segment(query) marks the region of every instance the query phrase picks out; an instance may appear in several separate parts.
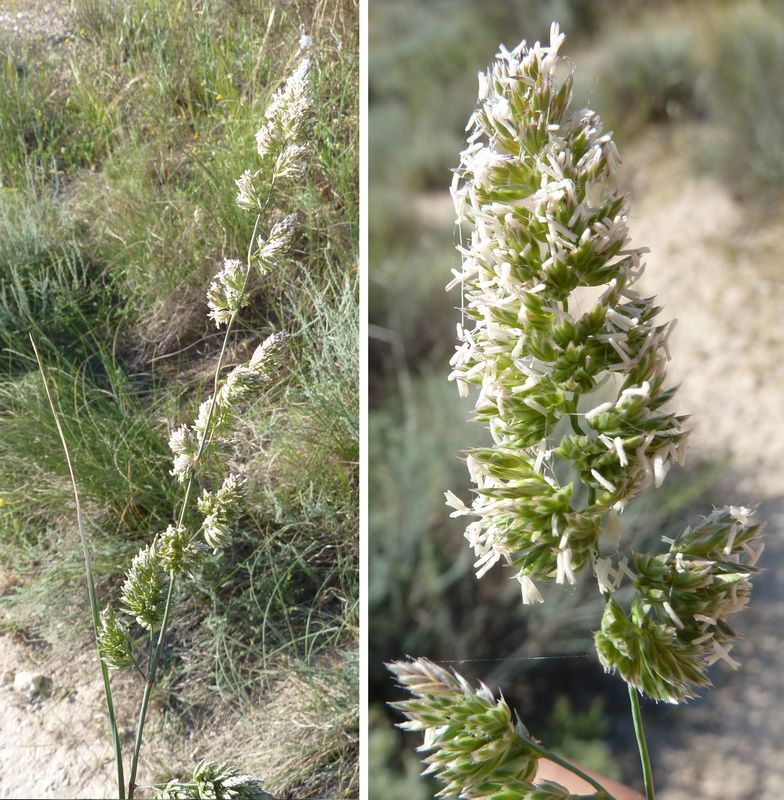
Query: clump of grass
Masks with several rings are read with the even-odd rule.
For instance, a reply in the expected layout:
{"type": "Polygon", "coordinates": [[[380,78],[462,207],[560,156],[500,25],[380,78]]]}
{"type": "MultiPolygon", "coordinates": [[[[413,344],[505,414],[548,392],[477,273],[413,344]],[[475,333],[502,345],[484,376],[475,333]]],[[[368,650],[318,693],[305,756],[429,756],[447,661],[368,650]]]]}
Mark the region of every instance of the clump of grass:
{"type": "Polygon", "coordinates": [[[0,350],[4,364],[9,370],[24,369],[18,349],[29,351],[24,335],[34,330],[75,359],[84,358],[89,351],[81,346],[83,341],[108,315],[109,297],[103,290],[98,272],[85,261],[64,207],[63,191],[46,176],[28,165],[24,184],[19,187],[0,187],[0,331],[0,350]]]}
{"type": "Polygon", "coordinates": [[[358,481],[359,441],[358,420],[359,400],[355,389],[359,368],[358,337],[358,277],[355,269],[351,267],[348,273],[327,278],[317,293],[313,279],[303,276],[303,293],[287,312],[298,330],[291,345],[299,355],[284,394],[279,413],[272,423],[273,448],[269,455],[273,478],[272,498],[284,518],[308,518],[317,508],[337,519],[354,513],[358,481]]]}
{"type": "MultiPolygon", "coordinates": [[[[103,587],[112,587],[141,540],[148,540],[150,531],[168,523],[167,509],[176,498],[168,475],[170,464],[164,424],[151,413],[146,393],[131,383],[108,352],[98,347],[95,337],[85,334],[69,350],[93,348],[94,356],[76,366],[51,340],[41,340],[41,349],[50,364],[48,378],[51,391],[59,407],[62,428],[74,458],[76,473],[89,518],[88,531],[94,550],[94,562],[103,587]]],[[[4,599],[6,611],[26,624],[50,633],[52,596],[67,600],[57,621],[68,621],[71,633],[81,636],[85,598],[81,589],[82,555],[73,522],[74,506],[66,465],[60,456],[60,441],[43,388],[28,350],[15,351],[16,371],[0,381],[0,425],[4,433],[0,445],[0,483],[4,504],[0,518],[3,563],[15,574],[26,578],[18,590],[4,599]]]]}
{"type": "MultiPolygon", "coordinates": [[[[152,418],[140,392],[134,388],[106,351],[99,350],[94,359],[77,367],[59,355],[51,342],[44,352],[48,359],[50,388],[59,407],[63,429],[72,451],[85,500],[103,510],[114,531],[138,532],[150,524],[161,524],[168,516],[166,509],[175,496],[168,480],[169,461],[161,423],[152,418]]],[[[0,462],[4,495],[13,502],[16,513],[34,518],[44,508],[54,510],[68,504],[67,470],[58,451],[59,437],[52,420],[46,396],[35,371],[30,370],[16,378],[0,382],[0,416],[3,426],[0,462]]]]}
{"type": "Polygon", "coordinates": [[[4,186],[24,186],[26,173],[31,165],[62,171],[95,166],[107,150],[109,143],[101,131],[93,130],[78,104],[69,101],[63,85],[60,60],[48,53],[42,45],[33,45],[20,40],[0,43],[0,145],[0,178],[4,186]]]}

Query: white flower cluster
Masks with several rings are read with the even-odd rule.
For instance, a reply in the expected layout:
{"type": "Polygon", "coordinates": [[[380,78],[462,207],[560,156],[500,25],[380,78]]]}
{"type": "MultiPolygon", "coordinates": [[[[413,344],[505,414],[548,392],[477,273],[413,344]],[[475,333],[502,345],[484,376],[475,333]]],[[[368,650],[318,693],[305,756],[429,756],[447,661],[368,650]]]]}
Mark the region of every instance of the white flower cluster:
{"type": "Polygon", "coordinates": [[[171,472],[181,482],[186,480],[215,437],[225,434],[231,427],[235,416],[236,404],[271,382],[280,363],[280,355],[286,336],[281,332],[276,332],[267,337],[257,348],[247,364],[241,364],[233,368],[214,397],[209,398],[201,403],[196,419],[191,427],[183,424],[171,434],[169,445],[175,458],[171,472]]]}
{"type": "MultiPolygon", "coordinates": [[[[308,149],[306,140],[311,124],[314,107],[312,92],[310,58],[304,57],[282,87],[273,94],[265,113],[265,122],[255,135],[257,151],[263,166],[254,173],[246,169],[235,182],[237,187],[236,201],[240,208],[257,213],[264,212],[266,205],[265,195],[256,184],[261,176],[268,188],[283,180],[299,180],[306,170],[308,149]]],[[[313,40],[303,34],[300,43],[300,51],[309,49],[313,40]]]]}
{"type": "Polygon", "coordinates": [[[446,499],[455,514],[476,517],[465,533],[475,553],[478,576],[501,560],[514,569],[526,603],[542,600],[532,578],[574,583],[576,572],[592,562],[601,533],[616,541],[620,531],[618,514],[629,500],[652,483],[659,486],[672,462],[684,459],[686,435],[681,418],[662,409],[675,390],[665,386],[667,339],[674,325],[658,321],[654,298],[642,296],[633,288],[643,270],[642,249],[628,248],[627,199],[613,180],[619,157],[610,133],[603,133],[600,119],[593,111],[570,112],[572,76],[557,79],[558,51],[564,37],[554,23],[549,46],[522,44],[510,52],[502,47],[488,73],[480,75],[479,103],[468,124],[468,141],[451,187],[459,222],[474,226],[468,245],[458,247],[463,262],[447,289],[462,286],[465,322],[458,326],[458,344],[450,376],[465,397],[471,385],[479,386],[475,418],[488,426],[494,446],[471,451],[466,462],[477,494],[470,508],[449,492],[446,499]],[[580,477],[576,483],[558,480],[567,465],[580,477]]]}
{"type": "Polygon", "coordinates": [[[256,134],[256,143],[259,156],[266,161],[273,160],[272,176],[285,177],[296,179],[302,175],[305,165],[306,144],[305,140],[309,127],[314,104],[311,94],[310,58],[304,57],[283,86],[274,93],[265,114],[265,123],[256,134]]]}
{"type": "Polygon", "coordinates": [[[464,260],[447,289],[462,286],[465,317],[450,374],[464,397],[477,385],[476,419],[487,424],[494,444],[469,451],[467,465],[477,495],[470,507],[450,491],[445,496],[454,516],[474,517],[465,533],[474,551],[478,577],[501,560],[514,569],[526,604],[543,600],[534,578],[574,584],[577,571],[591,564],[606,605],[595,647],[605,668],[654,699],[682,703],[708,682],[707,668],[719,658],[736,665],[729,654],[735,634],[726,619],[746,607],[761,545],[753,510],[732,506],[720,509],[670,543],[669,553],[621,555],[621,513],[632,498],[650,486],[660,487],[673,461],[682,463],[687,443],[682,418],[664,409],[676,390],[666,386],[668,339],[674,324],[659,322],[655,300],[633,289],[643,270],[642,250],[628,247],[627,199],[614,178],[619,158],[614,143],[593,111],[570,112],[572,76],[557,79],[558,51],[564,37],[554,23],[549,46],[502,48],[494,64],[480,79],[479,103],[470,121],[468,143],[451,187],[459,222],[474,226],[469,244],[458,248],[464,260]],[[624,579],[634,584],[630,606],[624,609],[612,596],[624,579]],[[610,556],[600,557],[600,538],[606,543],[610,556]]]}
{"type": "Polygon", "coordinates": [[[243,306],[247,304],[247,296],[245,292],[246,278],[247,273],[242,262],[236,259],[225,259],[222,269],[218,272],[210,286],[208,293],[209,316],[213,319],[217,327],[228,323],[236,312],[243,306]]]}
{"type": "Polygon", "coordinates": [[[205,540],[213,549],[216,553],[227,545],[230,539],[230,528],[236,521],[239,515],[239,506],[242,495],[242,480],[234,475],[228,475],[220,488],[214,494],[205,489],[197,502],[198,509],[205,517],[202,528],[205,540]]]}
{"type": "Polygon", "coordinates": [[[258,273],[262,277],[275,267],[281,265],[284,258],[290,249],[295,228],[295,215],[289,215],[280,221],[274,224],[267,238],[259,236],[256,242],[257,248],[253,255],[249,266],[236,259],[225,259],[222,268],[215,276],[208,290],[208,298],[209,315],[218,328],[229,323],[239,310],[248,304],[249,296],[250,267],[255,266],[258,273]]]}
{"type": "Polygon", "coordinates": [[[625,567],[635,586],[635,594],[628,613],[612,599],[606,604],[600,631],[595,634],[597,652],[606,670],[619,672],[625,681],[656,700],[674,703],[682,702],[694,696],[694,686],[710,685],[706,669],[721,658],[734,669],[740,665],[729,655],[737,635],[727,620],[748,604],[757,562],[763,549],[760,534],[764,525],[755,521],[755,510],[731,506],[716,510],[693,527],[688,527],[674,540],[668,540],[669,551],[661,555],[635,554],[633,568],[625,567]]]}
{"type": "Polygon", "coordinates": [[[292,214],[274,224],[267,238],[259,236],[257,240],[257,248],[255,256],[259,270],[263,276],[273,267],[277,265],[290,249],[295,228],[296,217],[292,214]]]}

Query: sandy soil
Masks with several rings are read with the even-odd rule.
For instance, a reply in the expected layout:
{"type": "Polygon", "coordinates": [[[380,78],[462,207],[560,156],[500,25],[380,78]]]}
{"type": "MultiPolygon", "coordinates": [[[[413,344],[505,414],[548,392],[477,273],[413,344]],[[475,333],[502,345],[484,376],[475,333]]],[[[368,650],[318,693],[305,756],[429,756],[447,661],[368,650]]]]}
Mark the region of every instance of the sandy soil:
{"type": "Polygon", "coordinates": [[[0,751],[0,798],[111,798],[114,781],[113,754],[109,738],[108,724],[103,705],[103,688],[97,668],[90,670],[84,656],[70,663],[57,662],[48,650],[19,644],[6,635],[0,637],[0,751]],[[37,691],[24,680],[25,675],[43,677],[43,686],[37,691]]]}

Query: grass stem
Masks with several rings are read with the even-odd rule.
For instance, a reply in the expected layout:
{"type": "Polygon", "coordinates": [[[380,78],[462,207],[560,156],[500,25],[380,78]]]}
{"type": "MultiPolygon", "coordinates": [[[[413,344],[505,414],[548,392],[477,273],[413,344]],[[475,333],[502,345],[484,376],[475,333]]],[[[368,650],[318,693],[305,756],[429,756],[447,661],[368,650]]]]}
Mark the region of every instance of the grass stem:
{"type": "MultiPolygon", "coordinates": [[[[78,489],[67,443],[57,410],[49,388],[42,362],[35,342],[31,334],[30,339],[48,400],[63,449],[75,500],[77,523],[81,544],[86,576],[96,647],[98,643],[98,630],[100,623],[100,618],[89,549],[83,523],[78,489]]],[[[115,715],[108,668],[98,652],[104,686],[105,697],[116,761],[119,800],[125,800],[125,795],[122,753],[115,715]]]]}
{"type": "Polygon", "coordinates": [[[575,765],[559,756],[555,753],[532,741],[527,739],[528,745],[542,757],[548,759],[576,775],[588,783],[597,790],[594,800],[615,800],[615,798],[594,779],[585,772],[575,765]]]}
{"type": "Polygon", "coordinates": [[[655,800],[655,795],[653,783],[652,770],[645,736],[643,727],[641,709],[637,690],[629,683],[628,688],[635,734],[637,741],[643,773],[644,783],[646,794],[646,800],[655,800]]]}

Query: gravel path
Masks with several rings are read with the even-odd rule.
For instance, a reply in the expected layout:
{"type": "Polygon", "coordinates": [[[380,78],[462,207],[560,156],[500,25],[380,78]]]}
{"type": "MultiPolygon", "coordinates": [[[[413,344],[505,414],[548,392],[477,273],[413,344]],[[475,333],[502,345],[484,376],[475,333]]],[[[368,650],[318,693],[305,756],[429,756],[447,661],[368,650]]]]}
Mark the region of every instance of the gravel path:
{"type": "Polygon", "coordinates": [[[41,2],[41,0],[6,0],[0,3],[0,35],[11,40],[22,38],[31,42],[51,45],[68,44],[73,38],[73,24],[70,12],[70,4],[65,2],[41,2]]]}

